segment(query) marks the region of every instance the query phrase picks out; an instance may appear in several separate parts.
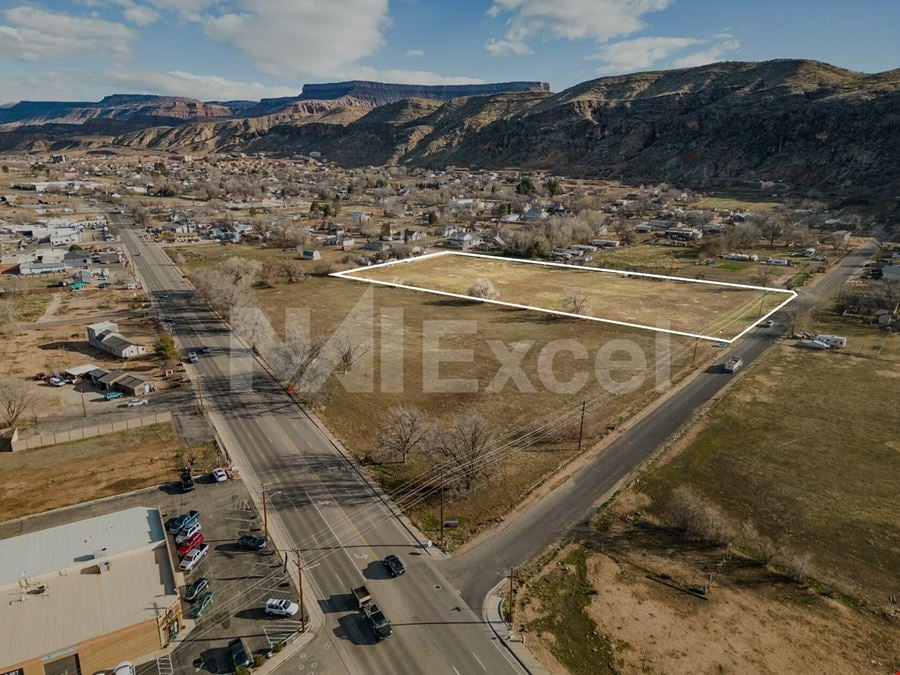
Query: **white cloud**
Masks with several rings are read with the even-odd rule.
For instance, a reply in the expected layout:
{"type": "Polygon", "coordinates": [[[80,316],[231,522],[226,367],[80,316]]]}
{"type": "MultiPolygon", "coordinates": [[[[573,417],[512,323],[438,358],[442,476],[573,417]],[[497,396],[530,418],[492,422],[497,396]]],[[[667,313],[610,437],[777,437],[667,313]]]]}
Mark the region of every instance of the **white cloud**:
{"type": "Polygon", "coordinates": [[[659,66],[681,68],[707,64],[716,61],[723,55],[740,47],[740,42],[729,35],[717,35],[712,38],[645,37],[615,42],[605,46],[589,58],[602,61],[603,65],[597,70],[602,73],[615,74],[646,70],[659,66]],[[687,48],[699,45],[709,45],[704,49],[691,53],[684,53],[687,48]],[[682,55],[672,60],[678,53],[682,55]]]}
{"type": "Polygon", "coordinates": [[[612,38],[631,34],[645,28],[644,15],[664,10],[671,4],[671,0],[495,0],[487,12],[492,17],[509,14],[508,27],[504,40],[492,40],[485,46],[489,52],[496,55],[506,53],[527,54],[532,52],[526,40],[537,37],[544,40],[553,38],[570,40],[589,39],[602,43],[612,38]]]}
{"type": "Polygon", "coordinates": [[[182,96],[206,100],[258,99],[268,97],[296,96],[299,92],[298,87],[270,86],[255,82],[237,81],[214,75],[200,75],[182,71],[161,71],[138,69],[112,69],[102,74],[106,81],[113,84],[115,88],[125,90],[131,93],[146,93],[175,96],[182,96]]]}
{"type": "Polygon", "coordinates": [[[0,15],[6,23],[0,24],[0,57],[36,63],[53,59],[70,58],[84,58],[125,59],[131,56],[130,44],[137,36],[125,25],[93,17],[77,16],[25,6],[20,6],[3,11],[0,15]]]}
{"type": "Polygon", "coordinates": [[[420,49],[411,49],[406,52],[405,56],[412,58],[421,58],[426,55],[424,51],[420,49]]]}
{"type": "Polygon", "coordinates": [[[521,40],[501,40],[493,39],[485,45],[485,49],[490,53],[495,56],[511,53],[521,56],[535,53],[528,44],[521,40]]]}
{"type": "Polygon", "coordinates": [[[261,3],[250,0],[236,0],[233,11],[205,18],[205,32],[208,37],[230,45],[244,53],[263,71],[285,77],[311,75],[328,77],[341,75],[355,62],[374,53],[384,42],[382,31],[389,23],[387,0],[348,0],[324,3],[320,0],[267,0],[261,3]]]}
{"type": "Polygon", "coordinates": [[[684,68],[704,65],[721,60],[723,56],[740,48],[741,44],[737,39],[731,38],[727,38],[711,46],[707,49],[690,54],[676,60],[673,65],[677,68],[684,68]]]}
{"type": "Polygon", "coordinates": [[[139,26],[145,26],[154,23],[160,19],[160,13],[149,7],[133,4],[124,8],[123,15],[127,20],[139,26]]]}
{"type": "MultiPolygon", "coordinates": [[[[177,14],[181,18],[190,21],[198,22],[202,20],[206,11],[213,5],[218,4],[218,0],[148,0],[149,4],[155,8],[162,11],[171,11],[177,14]]],[[[269,0],[264,0],[267,4],[269,0]]]]}
{"type": "Polygon", "coordinates": [[[589,58],[602,60],[605,64],[599,69],[603,72],[620,73],[646,69],[675,53],[689,46],[697,44],[700,40],[689,38],[663,37],[643,37],[635,39],[616,42],[605,46],[596,54],[589,58]]]}

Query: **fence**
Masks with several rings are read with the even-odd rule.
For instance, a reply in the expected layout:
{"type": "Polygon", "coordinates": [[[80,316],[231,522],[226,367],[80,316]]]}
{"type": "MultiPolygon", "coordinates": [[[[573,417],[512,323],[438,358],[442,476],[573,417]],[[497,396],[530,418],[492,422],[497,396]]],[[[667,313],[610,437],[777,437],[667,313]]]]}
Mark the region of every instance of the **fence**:
{"type": "Polygon", "coordinates": [[[170,412],[146,415],[64,431],[41,434],[25,438],[18,438],[14,436],[10,446],[13,452],[17,451],[82,440],[107,434],[141,428],[147,426],[169,422],[173,419],[170,412]]]}

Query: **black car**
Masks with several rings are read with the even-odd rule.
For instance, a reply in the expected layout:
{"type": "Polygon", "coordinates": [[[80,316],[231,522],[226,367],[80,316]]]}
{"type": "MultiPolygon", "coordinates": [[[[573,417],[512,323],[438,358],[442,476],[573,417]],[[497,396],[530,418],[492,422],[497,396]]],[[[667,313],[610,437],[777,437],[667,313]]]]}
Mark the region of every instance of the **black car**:
{"type": "Polygon", "coordinates": [[[267,541],[265,538],[257,537],[250,535],[244,535],[238,538],[237,545],[242,550],[260,551],[267,547],[267,541]]]}
{"type": "Polygon", "coordinates": [[[183,492],[189,492],[195,490],[195,484],[190,472],[184,471],[181,475],[180,482],[181,480],[181,488],[183,492]]]}
{"type": "Polygon", "coordinates": [[[249,667],[253,663],[240,637],[230,642],[228,646],[232,662],[233,668],[244,667],[249,667]]]}
{"type": "Polygon", "coordinates": [[[383,561],[384,566],[392,577],[397,577],[405,573],[406,569],[405,565],[398,556],[392,554],[385,557],[383,561]]]}
{"type": "Polygon", "coordinates": [[[185,600],[192,602],[209,589],[209,579],[202,577],[192,583],[187,589],[184,596],[185,600]]]}
{"type": "Polygon", "coordinates": [[[210,347],[206,345],[204,345],[200,348],[200,352],[203,354],[209,354],[210,352],[210,347]]]}

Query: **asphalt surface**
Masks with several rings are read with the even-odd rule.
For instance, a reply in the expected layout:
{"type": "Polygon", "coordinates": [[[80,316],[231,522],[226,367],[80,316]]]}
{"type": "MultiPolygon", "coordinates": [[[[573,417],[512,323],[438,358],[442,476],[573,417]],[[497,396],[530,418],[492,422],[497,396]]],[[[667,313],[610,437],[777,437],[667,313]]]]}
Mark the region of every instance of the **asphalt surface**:
{"type": "MultiPolygon", "coordinates": [[[[773,345],[784,332],[785,326],[776,324],[772,329],[759,328],[747,334],[713,366],[701,373],[647,416],[624,433],[600,454],[571,476],[568,480],[514,519],[488,539],[461,555],[440,563],[440,567],[460,591],[463,599],[472,607],[480,607],[487,593],[513,568],[527,563],[560,538],[591,518],[604,495],[648,458],[698,410],[712,399],[729,381],[732,376],[723,372],[721,364],[733,355],[742,358],[745,368],[773,345]]],[[[809,308],[833,296],[847,280],[876,250],[874,244],[869,244],[841,260],[814,288],[801,291],[801,295],[781,312],[809,308]]]]}
{"type": "Polygon", "coordinates": [[[221,436],[233,439],[256,478],[267,484],[269,511],[278,515],[293,543],[302,553],[307,576],[325,617],[325,628],[315,642],[327,644],[329,672],[444,673],[453,674],[522,672],[477,614],[465,604],[422,547],[360,475],[357,470],[250,355],[233,340],[227,326],[199,300],[160,247],[141,238],[137,229],[123,216],[111,214],[111,223],[115,224],[143,282],[159,307],[160,315],[175,318],[175,338],[186,351],[209,345],[211,353],[189,368],[221,436]],[[352,588],[365,583],[394,626],[393,638],[378,644],[353,603],[352,588]],[[408,565],[408,573],[397,579],[387,578],[380,561],[388,553],[398,554],[408,565]],[[252,387],[234,387],[234,372],[252,373],[252,387]]]}

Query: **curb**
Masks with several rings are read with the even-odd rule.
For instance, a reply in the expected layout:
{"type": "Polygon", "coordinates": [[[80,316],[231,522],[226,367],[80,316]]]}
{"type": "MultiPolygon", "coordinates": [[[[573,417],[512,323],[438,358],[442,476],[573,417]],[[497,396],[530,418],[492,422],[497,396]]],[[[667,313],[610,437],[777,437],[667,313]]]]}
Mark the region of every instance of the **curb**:
{"type": "Polygon", "coordinates": [[[530,675],[549,675],[549,672],[526,646],[524,637],[516,637],[513,629],[502,616],[501,607],[507,580],[502,580],[487,595],[483,604],[482,617],[484,623],[488,625],[498,640],[513,658],[521,669],[530,675]]]}

